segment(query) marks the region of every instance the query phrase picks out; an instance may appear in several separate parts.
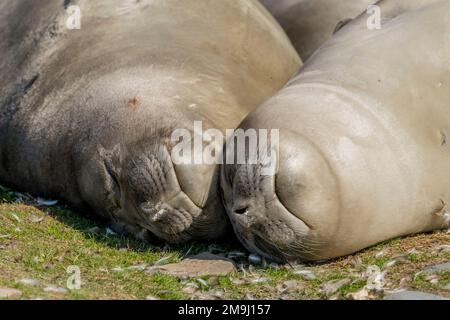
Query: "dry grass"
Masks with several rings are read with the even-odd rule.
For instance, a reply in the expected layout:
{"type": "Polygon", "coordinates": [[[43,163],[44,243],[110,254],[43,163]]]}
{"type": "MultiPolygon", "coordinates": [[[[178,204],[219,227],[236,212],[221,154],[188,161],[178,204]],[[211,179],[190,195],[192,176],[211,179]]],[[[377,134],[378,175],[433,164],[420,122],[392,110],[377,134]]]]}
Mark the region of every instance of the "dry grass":
{"type": "MultiPolygon", "coordinates": [[[[17,195],[9,189],[0,188],[0,287],[15,288],[22,290],[22,299],[143,299],[149,296],[165,299],[209,298],[217,296],[227,299],[257,298],[266,299],[300,299],[349,298],[349,293],[360,291],[367,283],[366,273],[368,266],[377,266],[385,272],[384,290],[392,290],[403,286],[442,295],[450,298],[450,292],[443,288],[450,283],[450,272],[438,274],[434,281],[420,272],[427,266],[450,261],[450,250],[439,250],[439,246],[450,245],[450,234],[439,232],[392,240],[354,255],[319,265],[297,266],[276,266],[255,268],[242,261],[243,270],[231,277],[205,278],[206,282],[196,279],[181,280],[169,276],[159,275],[150,276],[140,269],[129,267],[153,264],[164,257],[168,263],[178,261],[188,252],[192,253],[210,250],[227,252],[232,249],[244,250],[235,244],[215,246],[198,243],[180,247],[150,246],[128,238],[107,233],[103,227],[64,208],[58,207],[35,207],[17,202],[17,195]],[[73,265],[79,266],[81,273],[82,285],[80,290],[68,290],[64,293],[47,292],[43,289],[51,285],[65,289],[68,277],[67,268],[73,265]],[[334,293],[326,294],[322,288],[332,280],[350,279],[334,293]],[[316,278],[310,281],[294,272],[299,269],[312,271],[316,278]],[[194,293],[182,292],[188,282],[197,284],[198,290],[194,293]],[[20,284],[20,279],[33,279],[40,282],[34,286],[20,284]],[[287,282],[296,281],[294,288],[285,290],[280,287],[287,282]],[[391,266],[393,259],[398,262],[391,266]]],[[[381,297],[375,294],[371,298],[381,297]]]]}

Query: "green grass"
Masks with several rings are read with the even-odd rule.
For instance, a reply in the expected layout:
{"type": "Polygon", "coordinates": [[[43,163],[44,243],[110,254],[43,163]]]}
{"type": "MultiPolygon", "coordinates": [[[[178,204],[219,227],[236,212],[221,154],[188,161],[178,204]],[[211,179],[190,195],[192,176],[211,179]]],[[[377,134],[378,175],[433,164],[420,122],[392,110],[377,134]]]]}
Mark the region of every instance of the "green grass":
{"type": "MultiPolygon", "coordinates": [[[[105,227],[64,207],[37,207],[17,202],[22,197],[11,190],[0,187],[0,288],[17,288],[22,291],[21,299],[142,299],[150,296],[161,299],[187,299],[196,297],[182,291],[187,282],[195,282],[199,288],[197,294],[207,294],[215,289],[221,291],[225,299],[241,299],[248,296],[264,299],[277,299],[281,297],[291,299],[322,299],[327,298],[322,289],[328,282],[343,279],[351,279],[350,283],[339,288],[333,297],[346,298],[349,293],[358,291],[366,285],[366,281],[362,275],[367,267],[375,265],[384,270],[388,262],[397,254],[405,254],[410,260],[395,265],[386,270],[386,282],[395,288],[404,277],[411,277],[410,287],[416,289],[449,296],[442,288],[450,282],[449,272],[439,274],[438,284],[431,284],[422,273],[413,279],[414,275],[428,265],[449,261],[449,252],[433,252],[432,247],[450,243],[450,235],[438,233],[391,240],[350,257],[346,257],[323,264],[304,266],[316,274],[316,279],[310,280],[296,274],[291,266],[276,266],[265,268],[251,268],[244,263],[245,271],[228,277],[193,279],[184,280],[162,274],[150,275],[135,266],[150,266],[163,259],[167,263],[178,262],[186,255],[214,249],[210,243],[192,243],[175,247],[162,244],[156,245],[145,244],[131,238],[107,233],[105,227]],[[67,271],[70,266],[78,266],[81,273],[81,289],[68,291],[64,293],[46,292],[47,287],[67,288],[67,281],[71,275],[67,271]],[[299,283],[299,290],[281,294],[277,288],[290,279],[299,283]],[[39,282],[36,286],[21,284],[20,279],[33,279],[39,282]],[[386,253],[380,256],[376,254],[382,250],[386,253]],[[417,252],[407,253],[413,247],[417,252]],[[360,260],[358,264],[352,263],[356,259],[360,260]]],[[[216,251],[244,250],[238,245],[234,244],[213,244],[216,251]]]]}

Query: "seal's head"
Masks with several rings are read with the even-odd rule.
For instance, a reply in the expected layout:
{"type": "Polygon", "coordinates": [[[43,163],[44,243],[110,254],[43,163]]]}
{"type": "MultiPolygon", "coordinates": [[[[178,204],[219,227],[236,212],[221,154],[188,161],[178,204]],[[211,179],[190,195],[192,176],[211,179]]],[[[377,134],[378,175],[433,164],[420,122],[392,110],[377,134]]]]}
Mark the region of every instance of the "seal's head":
{"type": "Polygon", "coordinates": [[[263,175],[262,164],[228,164],[223,166],[221,174],[221,183],[226,209],[236,233],[241,241],[249,250],[278,261],[290,261],[299,259],[308,260],[321,260],[330,256],[330,252],[324,252],[322,248],[327,248],[338,225],[339,200],[338,187],[331,169],[321,152],[312,144],[299,135],[287,130],[280,130],[280,138],[277,159],[277,170],[271,175],[263,175]]]}
{"type": "Polygon", "coordinates": [[[211,166],[202,165],[180,166],[173,164],[170,153],[170,143],[163,141],[153,142],[144,141],[135,143],[123,145],[118,144],[110,148],[99,147],[97,154],[85,169],[81,179],[85,195],[92,207],[103,213],[107,220],[112,221],[114,226],[118,226],[136,235],[148,233],[170,243],[179,243],[193,239],[211,239],[223,236],[228,228],[228,222],[222,208],[217,188],[212,188],[210,184],[218,186],[218,170],[211,166]]]}

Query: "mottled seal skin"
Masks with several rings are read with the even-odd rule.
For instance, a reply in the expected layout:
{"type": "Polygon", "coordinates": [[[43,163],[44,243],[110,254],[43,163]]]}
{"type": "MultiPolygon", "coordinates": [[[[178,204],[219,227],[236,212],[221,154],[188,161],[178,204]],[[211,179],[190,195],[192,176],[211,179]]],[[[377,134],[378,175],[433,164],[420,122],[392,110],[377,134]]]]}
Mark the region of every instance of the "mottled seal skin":
{"type": "Polygon", "coordinates": [[[368,6],[376,2],[376,0],[260,0],[279,22],[287,33],[303,60],[308,59],[325,41],[329,39],[337,27],[350,20],[367,10],[368,6]]]}
{"type": "Polygon", "coordinates": [[[195,120],[202,121],[204,129],[215,128],[223,130],[236,127],[245,115],[283,86],[298,69],[301,61],[282,29],[258,1],[242,0],[213,1],[209,0],[172,0],[110,1],[9,0],[0,2],[0,90],[0,181],[40,196],[62,199],[111,223],[116,229],[130,232],[141,237],[152,234],[166,241],[175,243],[193,239],[212,239],[222,236],[227,229],[228,222],[219,195],[217,165],[174,165],[170,153],[174,143],[170,137],[174,129],[185,128],[191,130],[195,120]],[[69,30],[65,27],[68,15],[65,11],[68,5],[78,5],[81,10],[81,30],[69,30]]]}
{"type": "Polygon", "coordinates": [[[381,30],[368,30],[365,16],[360,16],[335,34],[305,65],[301,72],[282,90],[247,116],[240,127],[244,129],[255,128],[280,129],[280,137],[276,175],[265,176],[260,173],[260,165],[227,165],[222,167],[221,182],[227,211],[238,236],[248,249],[270,258],[281,260],[320,260],[346,255],[391,238],[448,227],[450,222],[450,41],[450,2],[446,0],[410,1],[386,0],[378,3],[382,10],[384,23],[381,30]]]}

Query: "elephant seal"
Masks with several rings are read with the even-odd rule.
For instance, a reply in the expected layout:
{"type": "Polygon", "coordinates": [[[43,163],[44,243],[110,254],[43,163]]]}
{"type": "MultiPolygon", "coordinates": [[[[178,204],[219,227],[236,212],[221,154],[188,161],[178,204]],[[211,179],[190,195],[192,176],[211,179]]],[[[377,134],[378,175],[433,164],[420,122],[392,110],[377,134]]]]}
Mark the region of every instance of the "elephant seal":
{"type": "Polygon", "coordinates": [[[301,72],[277,94],[247,116],[240,126],[242,130],[254,129],[279,130],[279,144],[274,174],[260,175],[261,164],[222,165],[221,182],[226,208],[238,237],[249,250],[277,260],[322,260],[346,255],[391,238],[448,227],[450,222],[450,28],[450,2],[446,0],[386,0],[378,3],[384,22],[381,30],[369,30],[366,25],[366,15],[361,16],[336,33],[304,66],[301,72]]]}
{"type": "Polygon", "coordinates": [[[219,198],[218,166],[206,164],[174,164],[170,150],[177,144],[172,138],[173,130],[181,128],[191,130],[196,120],[202,122],[204,128],[235,128],[249,112],[284,85],[299,68],[301,61],[283,30],[258,1],[238,0],[221,1],[201,0],[167,0],[117,1],[7,0],[0,3],[0,55],[5,58],[0,62],[0,181],[40,196],[63,199],[72,205],[110,222],[116,230],[131,232],[139,237],[154,235],[165,241],[176,243],[193,239],[213,239],[223,235],[229,223],[219,198]],[[66,27],[70,19],[79,19],[80,29],[66,27]]]}
{"type": "Polygon", "coordinates": [[[308,59],[333,33],[337,26],[357,16],[362,12],[367,10],[368,6],[376,2],[375,0],[260,0],[279,22],[287,33],[303,60],[308,59]]]}

